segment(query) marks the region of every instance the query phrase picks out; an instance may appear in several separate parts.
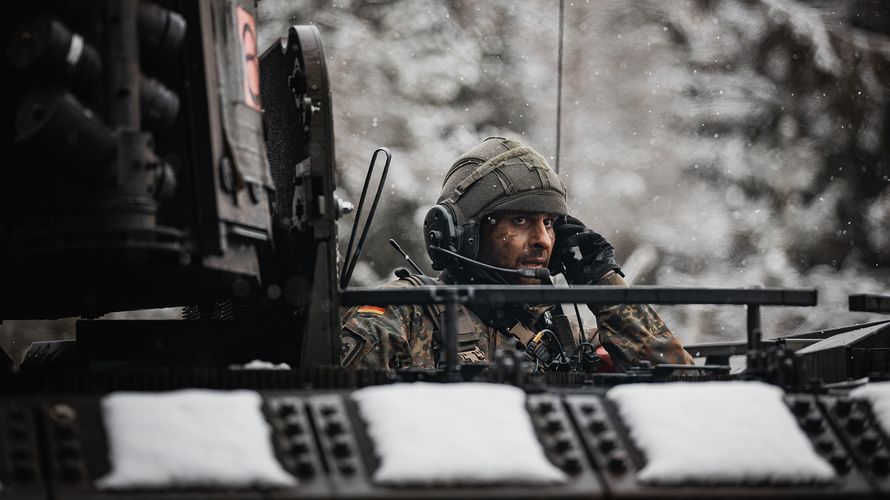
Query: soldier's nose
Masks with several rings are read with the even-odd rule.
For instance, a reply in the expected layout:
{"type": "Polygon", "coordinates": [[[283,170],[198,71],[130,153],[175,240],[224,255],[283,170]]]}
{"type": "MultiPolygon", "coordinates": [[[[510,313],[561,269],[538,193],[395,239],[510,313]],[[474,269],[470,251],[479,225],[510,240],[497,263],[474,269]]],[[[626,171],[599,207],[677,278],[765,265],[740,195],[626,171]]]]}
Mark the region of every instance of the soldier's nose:
{"type": "Polygon", "coordinates": [[[545,225],[544,221],[539,221],[534,224],[532,231],[531,242],[532,246],[547,249],[552,248],[553,240],[547,226],[545,225]]]}

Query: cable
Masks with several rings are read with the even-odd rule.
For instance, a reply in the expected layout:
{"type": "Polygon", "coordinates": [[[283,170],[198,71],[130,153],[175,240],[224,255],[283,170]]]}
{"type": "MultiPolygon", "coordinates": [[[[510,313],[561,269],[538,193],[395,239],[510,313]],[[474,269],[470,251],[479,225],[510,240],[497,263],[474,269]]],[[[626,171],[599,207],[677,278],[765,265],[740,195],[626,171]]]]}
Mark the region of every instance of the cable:
{"type": "Polygon", "coordinates": [[[596,348],[595,347],[592,343],[586,341],[579,343],[578,350],[578,362],[580,365],[584,351],[584,347],[589,348],[595,352],[596,348]]]}
{"type": "Polygon", "coordinates": [[[550,337],[554,340],[558,347],[560,356],[567,361],[569,359],[561,342],[558,336],[552,330],[548,329],[542,329],[541,333],[549,334],[550,337]]]}
{"type": "Polygon", "coordinates": [[[596,348],[592,343],[584,341],[586,342],[581,342],[579,345],[579,356],[584,353],[583,352],[582,348],[586,347],[594,350],[594,352],[596,348]]]}
{"type": "Polygon", "coordinates": [[[375,214],[388,172],[392,156],[388,148],[382,147],[375,150],[370,162],[357,209],[344,262],[344,267],[340,279],[340,288],[345,289],[349,283],[362,250],[364,242],[375,214]],[[377,156],[381,151],[386,155],[386,159],[378,187],[364,226],[353,256],[353,243],[370,181],[376,162],[377,156]]]}

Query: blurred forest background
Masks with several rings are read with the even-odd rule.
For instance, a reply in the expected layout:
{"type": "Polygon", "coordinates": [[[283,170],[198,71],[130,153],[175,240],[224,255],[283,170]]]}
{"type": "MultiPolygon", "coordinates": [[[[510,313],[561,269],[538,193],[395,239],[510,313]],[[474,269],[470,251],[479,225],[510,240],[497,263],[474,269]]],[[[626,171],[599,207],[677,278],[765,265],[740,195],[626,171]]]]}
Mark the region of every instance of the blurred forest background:
{"type": "MultiPolygon", "coordinates": [[[[890,118],[888,114],[890,53],[890,1],[700,0],[675,1],[565,0],[564,10],[561,158],[556,159],[559,5],[557,0],[436,1],[432,0],[261,0],[261,47],[270,46],[292,24],[313,23],[321,29],[333,88],[340,190],[356,203],[371,153],[377,146],[389,146],[394,156],[387,188],[353,285],[375,285],[392,278],[392,270],[405,264],[385,241],[393,237],[419,262],[428,263],[419,229],[426,210],[436,201],[444,174],[457,156],[491,134],[516,137],[538,149],[556,165],[569,186],[570,210],[615,244],[620,261],[634,285],[818,287],[821,306],[814,309],[767,308],[763,314],[767,336],[877,319],[867,314],[846,312],[848,293],[890,292],[890,118]]],[[[744,339],[744,309],[735,307],[688,306],[658,308],[685,342],[744,339]]],[[[342,241],[349,235],[351,216],[340,228],[342,241]]]]}
{"type": "MultiPolygon", "coordinates": [[[[764,309],[764,332],[771,336],[872,320],[879,316],[847,312],[848,293],[890,293],[890,79],[890,3],[882,0],[564,0],[561,148],[556,153],[560,18],[558,0],[260,0],[260,47],[270,47],[293,24],[316,24],[321,31],[333,91],[339,190],[356,204],[371,152],[387,145],[395,155],[385,193],[352,285],[376,285],[392,278],[392,270],[405,264],[385,241],[394,238],[429,271],[420,228],[424,213],[438,197],[442,177],[457,156],[491,134],[515,137],[536,148],[555,165],[568,184],[571,212],[611,240],[633,285],[813,287],[820,291],[819,308],[764,309]]],[[[685,343],[745,338],[743,307],[685,306],[657,308],[685,343]]],[[[72,335],[73,321],[32,323],[29,328],[36,337],[55,338],[72,335]]],[[[4,348],[20,356],[26,348],[9,335],[0,335],[4,348]]],[[[351,215],[339,227],[343,246],[351,228],[351,215]]],[[[16,322],[6,321],[0,329],[16,329],[16,322]]],[[[164,310],[159,314],[175,318],[177,310],[164,310]]],[[[139,313],[118,313],[115,317],[139,317],[139,313]]]]}

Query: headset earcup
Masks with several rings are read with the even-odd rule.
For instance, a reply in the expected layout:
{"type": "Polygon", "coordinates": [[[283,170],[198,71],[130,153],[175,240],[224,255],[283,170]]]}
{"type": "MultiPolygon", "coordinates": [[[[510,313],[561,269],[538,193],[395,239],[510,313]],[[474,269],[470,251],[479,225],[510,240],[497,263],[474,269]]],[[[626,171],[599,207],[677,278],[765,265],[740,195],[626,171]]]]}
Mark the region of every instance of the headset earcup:
{"type": "Polygon", "coordinates": [[[437,204],[428,211],[424,219],[423,228],[425,245],[429,256],[433,264],[433,269],[440,270],[457,266],[456,260],[447,258],[438,253],[429,251],[431,247],[440,247],[458,253],[458,247],[461,241],[460,236],[461,228],[456,224],[453,210],[447,204],[437,204]]]}
{"type": "Polygon", "coordinates": [[[474,220],[464,223],[459,208],[453,206],[446,202],[435,205],[427,213],[424,219],[424,239],[427,251],[435,270],[441,270],[445,268],[454,268],[459,266],[459,262],[455,259],[430,251],[430,247],[440,247],[451,251],[468,258],[475,259],[478,254],[479,244],[479,224],[474,220]]]}

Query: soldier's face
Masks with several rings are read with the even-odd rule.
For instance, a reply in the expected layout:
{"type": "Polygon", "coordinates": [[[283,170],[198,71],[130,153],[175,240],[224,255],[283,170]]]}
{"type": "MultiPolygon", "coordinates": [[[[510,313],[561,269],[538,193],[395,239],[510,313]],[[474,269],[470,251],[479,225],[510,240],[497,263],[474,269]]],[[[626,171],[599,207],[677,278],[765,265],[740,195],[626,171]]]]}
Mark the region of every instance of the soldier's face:
{"type": "MultiPolygon", "coordinates": [[[[553,224],[556,214],[515,212],[502,212],[488,217],[483,221],[481,229],[481,242],[479,260],[490,265],[512,269],[527,268],[544,268],[548,266],[555,239],[553,224]]],[[[509,282],[521,284],[540,284],[540,280],[512,275],[505,275],[509,282]]]]}

